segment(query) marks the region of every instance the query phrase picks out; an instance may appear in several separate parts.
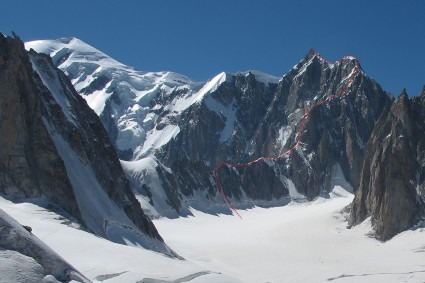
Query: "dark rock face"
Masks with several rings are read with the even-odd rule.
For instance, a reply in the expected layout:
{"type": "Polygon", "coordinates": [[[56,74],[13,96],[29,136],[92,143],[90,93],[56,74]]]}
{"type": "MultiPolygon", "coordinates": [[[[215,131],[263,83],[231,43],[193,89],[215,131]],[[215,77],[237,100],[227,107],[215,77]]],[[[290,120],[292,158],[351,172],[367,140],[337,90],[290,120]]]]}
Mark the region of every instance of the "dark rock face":
{"type": "Polygon", "coordinates": [[[10,38],[5,38],[0,33],[0,145],[0,192],[7,195],[11,195],[20,198],[27,198],[46,196],[76,218],[82,221],[72,188],[68,180],[65,167],[43,123],[42,118],[46,111],[41,99],[41,95],[36,84],[33,79],[31,64],[21,42],[10,38]]]}
{"type": "Polygon", "coordinates": [[[223,166],[217,173],[226,195],[232,198],[236,205],[243,203],[244,197],[259,202],[280,199],[291,196],[291,186],[295,186],[295,192],[304,195],[308,200],[331,191],[336,168],[341,168],[343,176],[354,188],[358,187],[364,152],[364,148],[377,121],[385,106],[391,103],[390,97],[381,89],[379,85],[364,74],[355,58],[348,57],[332,65],[328,63],[315,53],[312,52],[277,83],[267,83],[257,79],[253,73],[232,75],[200,103],[188,109],[182,114],[178,123],[180,130],[178,135],[155,154],[166,168],[170,168],[173,174],[161,174],[161,178],[165,178],[167,184],[172,184],[173,190],[168,192],[173,207],[177,209],[180,204],[178,200],[183,195],[190,198],[194,191],[205,190],[214,197],[216,193],[216,186],[211,177],[212,169],[223,161],[237,164],[246,163],[261,157],[275,157],[279,156],[294,146],[302,115],[310,105],[342,92],[347,80],[356,67],[361,69],[344,95],[314,108],[311,112],[301,135],[301,146],[287,157],[277,161],[258,162],[248,167],[223,166]]]}
{"type": "MultiPolygon", "coordinates": [[[[19,198],[45,196],[98,235],[109,238],[109,230],[116,229],[117,225],[133,229],[134,233],[162,242],[161,238],[153,224],[144,214],[123,172],[116,153],[97,115],[89,108],[84,100],[77,94],[69,80],[63,73],[55,68],[49,56],[38,54],[34,51],[26,52],[22,42],[18,39],[6,38],[0,34],[0,193],[19,198]]],[[[169,250],[164,246],[163,252],[169,250]]]]}
{"type": "Polygon", "coordinates": [[[377,124],[367,146],[359,188],[356,193],[351,213],[350,224],[354,226],[370,216],[377,239],[386,240],[414,225],[425,212],[424,207],[425,186],[424,182],[425,172],[425,138],[423,134],[425,127],[425,96],[415,97],[410,100],[404,91],[392,106],[387,108],[377,124]]]}

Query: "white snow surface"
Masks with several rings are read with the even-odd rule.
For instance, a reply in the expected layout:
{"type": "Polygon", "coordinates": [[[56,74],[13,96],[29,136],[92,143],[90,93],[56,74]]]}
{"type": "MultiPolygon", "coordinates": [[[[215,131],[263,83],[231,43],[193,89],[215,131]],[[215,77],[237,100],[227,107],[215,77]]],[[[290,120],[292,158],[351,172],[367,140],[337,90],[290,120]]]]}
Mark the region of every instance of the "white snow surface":
{"type": "Polygon", "coordinates": [[[336,187],[342,187],[346,189],[348,191],[352,193],[354,190],[349,182],[346,181],[344,174],[341,167],[339,163],[337,163],[333,165],[331,173],[331,186],[336,187]]]}
{"type": "Polygon", "coordinates": [[[175,138],[180,131],[180,127],[178,125],[174,125],[168,124],[164,128],[160,129],[155,128],[148,132],[148,135],[142,146],[138,146],[135,150],[133,156],[134,154],[136,160],[145,156],[152,151],[160,148],[164,145],[168,143],[171,139],[175,138]]]}
{"type": "MultiPolygon", "coordinates": [[[[186,260],[172,259],[147,250],[116,244],[61,223],[56,214],[29,203],[15,204],[0,197],[0,207],[23,224],[31,223],[35,235],[44,241],[87,277],[95,282],[198,282],[248,282],[424,282],[425,276],[424,253],[425,249],[424,227],[404,232],[384,243],[368,236],[370,225],[369,221],[350,229],[346,228],[345,215],[339,212],[352,201],[353,196],[346,191],[345,195],[339,193],[328,199],[319,199],[310,203],[292,203],[286,206],[265,209],[257,207],[253,209],[240,211],[242,220],[234,216],[220,214],[216,216],[192,210],[193,217],[173,219],[162,218],[153,221],[168,244],[186,260]]],[[[340,186],[334,190],[344,191],[340,186]]]]}
{"type": "Polygon", "coordinates": [[[306,201],[307,199],[306,197],[298,192],[295,185],[292,181],[292,180],[285,178],[284,180],[286,183],[289,193],[290,196],[292,200],[297,201],[306,201]]]}
{"type": "Polygon", "coordinates": [[[44,273],[43,267],[39,264],[32,258],[26,256],[17,252],[9,250],[0,250],[0,283],[19,282],[38,283],[43,281],[44,273]]]}
{"type": "Polygon", "coordinates": [[[192,210],[194,217],[171,220],[166,218],[155,220],[155,224],[170,246],[182,256],[200,265],[216,270],[245,282],[418,282],[423,282],[425,278],[424,254],[425,250],[424,228],[405,232],[384,243],[369,237],[370,220],[352,229],[346,229],[347,223],[340,211],[352,201],[353,196],[341,187],[335,187],[337,193],[331,199],[319,199],[311,203],[293,203],[287,206],[266,209],[258,207],[247,211],[239,211],[243,219],[227,215],[213,216],[192,210]]]}
{"type": "MultiPolygon", "coordinates": [[[[153,283],[174,282],[191,282],[241,283],[241,281],[205,268],[186,260],[181,260],[165,256],[155,252],[135,247],[117,244],[83,231],[71,227],[62,223],[61,217],[55,213],[31,203],[24,203],[16,204],[0,197],[0,207],[22,224],[31,224],[32,233],[50,246],[77,269],[94,282],[115,283],[149,282],[153,283]]],[[[33,265],[26,265],[27,270],[33,265]]],[[[9,283],[14,281],[2,281],[9,283]]]]}
{"type": "Polygon", "coordinates": [[[186,109],[195,103],[199,102],[203,99],[205,95],[214,91],[218,88],[219,85],[226,81],[226,73],[222,72],[215,77],[210,80],[198,91],[190,95],[186,96],[181,99],[176,99],[165,109],[172,111],[180,112],[186,109]]]}
{"type": "Polygon", "coordinates": [[[279,130],[279,135],[276,142],[276,146],[278,147],[281,152],[287,143],[292,133],[292,128],[288,125],[286,126],[282,126],[279,130]]]}
{"type": "Polygon", "coordinates": [[[209,96],[205,99],[205,103],[209,110],[216,112],[224,121],[224,127],[220,133],[219,142],[223,143],[229,141],[233,135],[235,127],[235,123],[237,122],[236,112],[238,107],[237,103],[233,97],[232,102],[227,105],[225,105],[209,96]]]}

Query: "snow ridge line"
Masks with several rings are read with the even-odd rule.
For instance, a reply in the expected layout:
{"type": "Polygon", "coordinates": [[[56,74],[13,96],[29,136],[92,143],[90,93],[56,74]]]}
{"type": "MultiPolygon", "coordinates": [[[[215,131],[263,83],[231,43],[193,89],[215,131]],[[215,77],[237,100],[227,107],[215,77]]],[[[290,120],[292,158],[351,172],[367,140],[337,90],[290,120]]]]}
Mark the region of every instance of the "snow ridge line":
{"type": "Polygon", "coordinates": [[[214,168],[213,172],[213,176],[216,183],[218,189],[223,198],[227,204],[240,219],[242,219],[242,217],[238,212],[224,192],[221,184],[217,174],[218,170],[225,166],[235,168],[248,167],[252,165],[261,161],[277,161],[286,158],[300,146],[301,142],[301,133],[304,129],[306,125],[307,120],[311,111],[318,106],[326,104],[334,99],[339,98],[345,96],[348,92],[349,87],[351,86],[354,81],[354,78],[361,72],[360,67],[359,61],[356,57],[349,55],[344,56],[344,57],[335,63],[331,63],[324,58],[313,49],[310,50],[314,53],[314,55],[311,60],[316,56],[321,60],[327,64],[337,64],[345,59],[352,59],[356,62],[352,72],[348,77],[347,82],[339,93],[329,96],[324,100],[315,102],[314,104],[306,109],[301,119],[301,125],[296,134],[296,141],[295,145],[280,155],[276,157],[261,157],[251,161],[247,163],[237,163],[223,162],[214,168]]]}

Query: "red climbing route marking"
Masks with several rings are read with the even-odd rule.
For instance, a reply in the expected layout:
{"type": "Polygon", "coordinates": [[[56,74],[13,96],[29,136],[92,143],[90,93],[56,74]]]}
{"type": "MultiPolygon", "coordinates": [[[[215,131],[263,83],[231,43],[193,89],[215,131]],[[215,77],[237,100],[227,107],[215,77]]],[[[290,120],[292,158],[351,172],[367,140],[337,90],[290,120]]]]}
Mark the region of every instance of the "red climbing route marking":
{"type": "Polygon", "coordinates": [[[247,163],[235,163],[223,162],[213,169],[213,176],[216,183],[218,189],[223,198],[227,204],[234,212],[238,217],[242,219],[242,216],[238,212],[224,192],[221,184],[217,174],[218,170],[225,166],[234,168],[247,167],[259,162],[266,160],[277,161],[283,159],[287,157],[298,148],[301,143],[301,133],[304,129],[309,115],[312,110],[318,106],[325,104],[335,99],[346,95],[350,86],[351,86],[354,81],[354,79],[360,72],[359,62],[357,58],[350,55],[344,56],[341,60],[334,63],[330,63],[319,54],[316,51],[312,50],[317,57],[321,60],[327,64],[337,64],[345,59],[353,58],[355,62],[355,65],[352,72],[346,80],[346,84],[345,84],[340,92],[333,95],[329,96],[324,100],[315,102],[312,106],[307,107],[301,119],[301,124],[296,134],[296,141],[295,145],[280,155],[276,157],[261,157],[251,161],[247,163]]]}

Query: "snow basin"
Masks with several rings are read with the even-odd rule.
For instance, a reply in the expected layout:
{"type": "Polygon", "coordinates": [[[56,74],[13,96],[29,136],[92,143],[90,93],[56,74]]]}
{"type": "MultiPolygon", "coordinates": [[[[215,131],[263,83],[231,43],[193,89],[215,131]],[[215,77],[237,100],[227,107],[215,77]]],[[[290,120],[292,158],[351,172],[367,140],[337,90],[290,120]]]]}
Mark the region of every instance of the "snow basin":
{"type": "Polygon", "coordinates": [[[162,218],[154,222],[160,233],[174,250],[186,259],[210,270],[214,270],[248,283],[269,282],[277,283],[284,282],[425,282],[425,233],[421,229],[405,232],[384,243],[367,236],[370,231],[370,222],[366,221],[357,227],[347,229],[346,215],[339,212],[352,201],[354,196],[340,187],[335,187],[330,199],[319,199],[311,203],[292,203],[286,206],[266,209],[257,207],[253,209],[238,212],[242,215],[242,220],[235,216],[227,215],[213,216],[196,211],[192,211],[195,216],[173,220],[162,218]]]}
{"type": "Polygon", "coordinates": [[[345,191],[341,187],[337,187],[329,199],[320,198],[310,203],[292,203],[286,206],[265,209],[257,207],[249,210],[239,211],[243,218],[227,215],[216,216],[192,210],[194,216],[176,219],[158,219],[154,221],[160,233],[170,247],[187,260],[177,260],[140,248],[116,244],[74,228],[64,225],[56,214],[29,203],[15,204],[0,197],[0,207],[24,225],[30,224],[35,235],[44,241],[87,277],[95,282],[111,283],[116,282],[187,282],[191,283],[212,282],[216,283],[319,282],[425,282],[425,245],[424,228],[403,232],[387,242],[383,243],[367,236],[370,229],[370,221],[350,229],[346,228],[345,215],[339,212],[352,201],[353,195],[345,191]]]}

